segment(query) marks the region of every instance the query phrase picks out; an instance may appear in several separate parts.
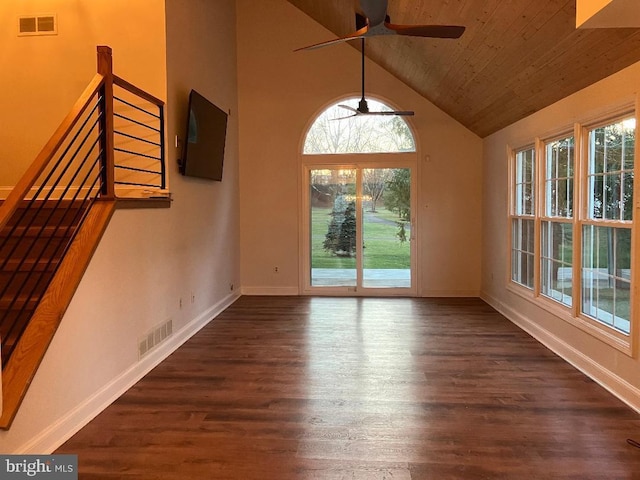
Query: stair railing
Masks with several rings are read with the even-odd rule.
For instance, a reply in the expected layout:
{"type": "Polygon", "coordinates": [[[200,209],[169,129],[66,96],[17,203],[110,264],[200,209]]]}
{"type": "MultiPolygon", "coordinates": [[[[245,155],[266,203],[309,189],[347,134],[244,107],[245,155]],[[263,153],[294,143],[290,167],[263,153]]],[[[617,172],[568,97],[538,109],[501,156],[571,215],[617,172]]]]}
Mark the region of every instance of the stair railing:
{"type": "Polygon", "coordinates": [[[2,365],[6,365],[28,324],[31,315],[42,298],[61,260],[92,205],[98,200],[115,200],[117,185],[142,188],[152,193],[166,189],[164,126],[164,103],[112,73],[112,48],[100,45],[97,49],[98,71],[69,113],[0,207],[0,330],[2,365]]]}

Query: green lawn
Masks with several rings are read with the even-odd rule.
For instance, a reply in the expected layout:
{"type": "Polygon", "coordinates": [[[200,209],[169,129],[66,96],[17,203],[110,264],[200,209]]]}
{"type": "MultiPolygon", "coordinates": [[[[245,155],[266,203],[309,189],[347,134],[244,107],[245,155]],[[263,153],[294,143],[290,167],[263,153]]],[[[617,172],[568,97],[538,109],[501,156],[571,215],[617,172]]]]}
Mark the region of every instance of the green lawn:
{"type": "Polygon", "coordinates": [[[369,211],[365,211],[367,215],[374,215],[378,218],[387,220],[393,222],[402,220],[398,216],[398,214],[387,209],[383,207],[378,206],[375,213],[369,211]]]}
{"type": "MultiPolygon", "coordinates": [[[[398,228],[394,222],[400,219],[396,215],[383,208],[379,208],[377,213],[366,212],[364,228],[364,268],[373,269],[389,269],[393,268],[404,269],[410,268],[410,248],[409,241],[401,243],[396,235],[398,228]],[[376,219],[387,220],[384,222],[375,222],[376,219]]],[[[312,240],[311,249],[311,268],[346,268],[355,269],[356,265],[355,257],[351,258],[339,257],[324,250],[323,245],[331,217],[331,209],[314,207],[312,211],[311,222],[312,240]]]]}
{"type": "MultiPolygon", "coordinates": [[[[630,290],[617,288],[615,291],[611,288],[599,288],[596,299],[598,308],[606,312],[625,320],[630,321],[630,304],[631,300],[630,295],[630,290]]],[[[627,330],[625,333],[629,333],[627,330]]]]}

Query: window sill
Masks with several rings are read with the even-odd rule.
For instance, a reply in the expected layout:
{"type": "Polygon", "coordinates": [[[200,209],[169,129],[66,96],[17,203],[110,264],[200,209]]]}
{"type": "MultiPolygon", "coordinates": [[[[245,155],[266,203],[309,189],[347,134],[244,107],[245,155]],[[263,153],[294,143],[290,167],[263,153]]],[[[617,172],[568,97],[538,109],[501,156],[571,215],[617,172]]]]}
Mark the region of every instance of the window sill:
{"type": "Polygon", "coordinates": [[[626,336],[618,333],[581,313],[577,318],[572,315],[572,307],[566,307],[542,295],[536,296],[533,291],[523,286],[509,281],[507,285],[507,290],[517,295],[558,318],[563,321],[568,323],[595,338],[630,357],[634,357],[631,339],[631,335],[626,336]]]}

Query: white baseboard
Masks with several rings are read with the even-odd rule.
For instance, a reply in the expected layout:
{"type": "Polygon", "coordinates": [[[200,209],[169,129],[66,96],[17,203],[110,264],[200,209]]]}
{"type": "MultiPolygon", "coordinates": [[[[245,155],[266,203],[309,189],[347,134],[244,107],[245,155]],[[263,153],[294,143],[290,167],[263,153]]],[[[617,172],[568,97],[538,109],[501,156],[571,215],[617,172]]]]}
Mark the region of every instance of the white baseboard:
{"type": "Polygon", "coordinates": [[[480,292],[476,290],[429,290],[421,292],[420,296],[433,298],[438,297],[454,297],[465,298],[469,297],[476,298],[480,297],[480,292]]]}
{"type": "MultiPolygon", "coordinates": [[[[243,286],[241,289],[242,295],[253,296],[296,296],[301,294],[297,287],[249,287],[243,286]]],[[[480,292],[475,290],[430,290],[421,293],[420,297],[458,297],[462,298],[471,297],[476,298],[480,297],[480,292]]]]}
{"type": "Polygon", "coordinates": [[[235,301],[240,295],[230,294],[176,332],[166,342],[161,344],[154,350],[73,409],[38,435],[17,449],[14,453],[19,454],[47,454],[52,452],[66,441],[117,399],[143,377],[235,301]]]}
{"type": "Polygon", "coordinates": [[[613,372],[605,368],[583,353],[556,336],[544,329],[534,322],[490,295],[482,294],[481,298],[512,322],[522,329],[559,356],[607,390],[637,412],[640,412],[640,390],[613,372]]]}
{"type": "Polygon", "coordinates": [[[253,296],[295,296],[299,295],[299,291],[297,287],[244,287],[244,285],[241,289],[242,295],[253,296]]]}

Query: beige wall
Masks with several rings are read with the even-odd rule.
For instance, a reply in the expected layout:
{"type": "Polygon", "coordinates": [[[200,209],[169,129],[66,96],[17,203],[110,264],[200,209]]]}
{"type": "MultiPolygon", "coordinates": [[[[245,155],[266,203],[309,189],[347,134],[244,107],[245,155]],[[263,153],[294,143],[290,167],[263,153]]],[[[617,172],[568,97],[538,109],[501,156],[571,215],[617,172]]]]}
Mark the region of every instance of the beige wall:
{"type": "Polygon", "coordinates": [[[518,323],[572,363],[640,409],[640,362],[611,347],[507,289],[509,248],[508,241],[508,205],[507,146],[520,147],[532,142],[536,136],[544,136],[549,133],[567,127],[571,128],[574,123],[587,121],[604,114],[614,108],[635,100],[640,82],[640,62],[488,137],[484,140],[483,205],[483,274],[482,282],[483,298],[518,323]]]}
{"type": "MultiPolygon", "coordinates": [[[[297,293],[300,262],[299,237],[301,216],[300,203],[301,143],[307,127],[314,116],[330,103],[348,95],[358,94],[360,86],[360,53],[346,44],[308,52],[292,52],[296,48],[335,36],[284,0],[238,0],[238,66],[240,118],[242,270],[243,293],[297,293]],[[279,266],[279,272],[274,274],[274,266],[279,266]]],[[[415,110],[416,114],[410,121],[418,138],[420,159],[419,198],[419,266],[422,276],[421,295],[477,295],[480,287],[481,189],[481,140],[379,67],[369,62],[367,66],[367,92],[400,108],[415,110]]]]}
{"type": "MultiPolygon", "coordinates": [[[[239,285],[238,141],[234,1],[223,0],[167,0],[166,5],[166,28],[169,40],[165,47],[165,1],[149,0],[96,2],[89,0],[68,2],[97,24],[111,25],[115,32],[129,32],[130,37],[114,39],[115,66],[117,73],[167,101],[167,128],[171,146],[175,134],[184,134],[189,89],[195,88],[225,109],[231,109],[223,183],[181,177],[177,172],[176,161],[179,152],[170,146],[168,153],[170,183],[174,201],[170,209],[117,211],[58,330],[11,429],[0,433],[0,452],[43,453],[50,450],[81,426],[236,298],[237,290],[230,291],[229,284],[239,285]],[[139,362],[137,349],[138,339],[154,327],[169,319],[173,320],[174,335],[159,348],[139,362]],[[99,23],[93,6],[103,15],[99,23]],[[130,16],[139,9],[142,17],[130,16]]],[[[94,47],[88,48],[86,75],[78,84],[78,90],[92,76],[94,47]]],[[[109,43],[110,38],[96,38],[102,43],[109,43]]],[[[60,66],[52,74],[63,75],[60,66]]]]}
{"type": "Polygon", "coordinates": [[[165,59],[164,32],[163,0],[112,0],[106,1],[76,0],[4,0],[0,2],[0,64],[2,68],[0,75],[0,156],[0,199],[4,196],[8,187],[13,185],[49,138],[96,72],[96,45],[110,45],[114,51],[114,69],[117,74],[135,84],[143,84],[148,92],[163,98],[166,90],[165,59]],[[58,35],[17,37],[18,16],[56,13],[58,22],[58,35]]]}

